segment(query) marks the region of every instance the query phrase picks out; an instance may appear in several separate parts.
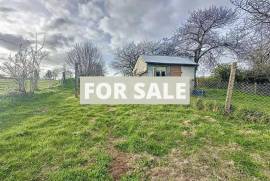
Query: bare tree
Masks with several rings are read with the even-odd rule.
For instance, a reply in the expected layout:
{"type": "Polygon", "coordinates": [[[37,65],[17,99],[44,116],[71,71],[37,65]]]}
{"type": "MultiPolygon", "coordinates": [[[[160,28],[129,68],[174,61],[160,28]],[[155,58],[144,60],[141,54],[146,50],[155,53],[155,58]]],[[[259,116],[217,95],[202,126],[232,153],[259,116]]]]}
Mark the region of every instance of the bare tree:
{"type": "Polygon", "coordinates": [[[52,86],[53,74],[51,70],[48,70],[45,75],[44,78],[48,80],[49,80],[49,86],[47,87],[51,88],[52,86]]]}
{"type": "Polygon", "coordinates": [[[250,69],[253,75],[255,80],[260,77],[264,76],[265,79],[269,79],[267,80],[270,81],[270,45],[269,34],[265,34],[263,31],[259,33],[257,30],[251,37],[247,37],[246,39],[245,49],[241,49],[243,50],[242,56],[240,58],[244,60],[248,63],[250,69]]]}
{"type": "Polygon", "coordinates": [[[232,4],[234,5],[238,8],[249,14],[250,18],[250,20],[257,24],[267,24],[269,28],[270,26],[270,1],[268,0],[231,0],[232,4]]]}
{"type": "Polygon", "coordinates": [[[78,63],[78,67],[79,75],[82,76],[103,76],[105,73],[105,67],[104,63],[102,59],[102,54],[94,44],[88,41],[88,42],[80,44],[76,44],[67,54],[67,56],[66,63],[71,66],[75,68],[75,63],[78,63]]]}
{"type": "Polygon", "coordinates": [[[134,69],[137,60],[142,53],[140,49],[138,47],[134,42],[132,42],[121,48],[118,48],[115,53],[115,60],[116,61],[112,62],[112,67],[119,72],[126,76],[132,75],[133,67],[134,69]]]}
{"type": "Polygon", "coordinates": [[[10,55],[7,62],[4,62],[2,66],[0,66],[0,70],[7,74],[12,78],[14,79],[18,86],[19,90],[20,93],[24,95],[26,94],[26,82],[32,72],[32,63],[29,59],[29,53],[28,49],[23,49],[21,44],[20,47],[16,54],[13,56],[10,55]]]}
{"type": "Polygon", "coordinates": [[[32,73],[30,79],[30,92],[34,93],[34,92],[38,87],[38,83],[40,71],[40,65],[42,61],[48,54],[48,52],[44,51],[43,50],[45,42],[45,35],[39,47],[38,36],[38,34],[36,33],[34,45],[29,47],[30,57],[32,64],[32,73]]]}
{"type": "Polygon", "coordinates": [[[171,46],[170,42],[160,41],[156,42],[148,41],[144,41],[137,44],[133,42],[129,43],[121,48],[118,48],[115,53],[115,61],[112,62],[111,66],[120,73],[126,76],[131,76],[135,65],[140,55],[164,55],[173,54],[170,51],[171,46]]]}
{"type": "Polygon", "coordinates": [[[59,68],[56,68],[52,70],[52,76],[54,80],[56,80],[58,76],[61,71],[59,68]]]}
{"type": "Polygon", "coordinates": [[[255,81],[258,79],[266,79],[270,80],[270,42],[269,38],[270,34],[270,0],[231,0],[232,4],[236,6],[236,10],[243,13],[244,17],[242,19],[245,26],[239,30],[234,31],[230,35],[231,39],[236,39],[240,40],[234,50],[238,56],[239,59],[246,62],[250,71],[255,81]],[[236,37],[240,37],[239,39],[236,37]]]}
{"type": "Polygon", "coordinates": [[[45,75],[44,78],[49,80],[53,79],[53,74],[51,70],[48,70],[45,75]]]}
{"type": "Polygon", "coordinates": [[[65,75],[66,75],[66,79],[67,77],[68,79],[73,77],[73,72],[70,70],[66,70],[65,75]]]}
{"type": "MultiPolygon", "coordinates": [[[[215,64],[218,55],[217,51],[221,48],[224,47],[225,43],[221,35],[220,30],[225,27],[231,23],[235,20],[235,12],[230,9],[223,7],[217,7],[213,6],[203,10],[197,10],[192,12],[190,16],[186,22],[183,27],[180,27],[174,37],[174,41],[178,42],[177,50],[181,54],[185,53],[192,56],[194,60],[194,62],[199,63],[215,64]],[[205,58],[208,56],[209,58],[205,58]]],[[[196,73],[197,69],[196,69],[194,77],[196,84],[196,73]]]]}

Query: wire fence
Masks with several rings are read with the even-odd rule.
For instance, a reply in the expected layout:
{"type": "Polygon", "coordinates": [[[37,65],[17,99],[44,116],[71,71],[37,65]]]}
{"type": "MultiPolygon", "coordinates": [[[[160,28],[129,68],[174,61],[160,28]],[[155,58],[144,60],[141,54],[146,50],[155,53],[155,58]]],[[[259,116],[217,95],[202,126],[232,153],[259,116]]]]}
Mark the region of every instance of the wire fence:
{"type": "MultiPolygon", "coordinates": [[[[270,116],[270,83],[257,83],[239,82],[235,82],[234,85],[232,97],[232,109],[242,109],[255,110],[266,113],[270,116]]],[[[227,93],[228,85],[228,81],[220,81],[214,80],[207,78],[199,78],[197,84],[196,90],[193,90],[193,98],[197,99],[198,98],[215,104],[215,103],[220,105],[219,109],[224,110],[224,107],[227,93]]],[[[11,79],[0,79],[0,96],[12,92],[16,91],[17,87],[15,82],[11,79]]],[[[39,80],[39,89],[44,89],[52,87],[63,84],[63,81],[53,80],[39,80]]]]}
{"type": "MultiPolygon", "coordinates": [[[[4,95],[11,94],[17,92],[18,92],[18,86],[15,81],[14,79],[6,78],[2,78],[4,79],[0,79],[0,95],[4,95]]],[[[56,86],[60,84],[60,81],[56,80],[39,80],[38,85],[38,89],[41,90],[49,88],[56,86]]],[[[26,82],[26,89],[29,90],[30,86],[30,82],[28,79],[26,82]]]]}
{"type": "MultiPolygon", "coordinates": [[[[270,83],[257,83],[239,82],[235,82],[234,85],[232,99],[232,106],[236,108],[249,109],[255,110],[262,111],[269,114],[270,112],[270,83]]],[[[228,82],[216,81],[211,81],[208,79],[199,79],[196,90],[193,94],[197,97],[199,97],[204,100],[209,100],[214,101],[225,104],[226,96],[227,92],[228,82]]]]}

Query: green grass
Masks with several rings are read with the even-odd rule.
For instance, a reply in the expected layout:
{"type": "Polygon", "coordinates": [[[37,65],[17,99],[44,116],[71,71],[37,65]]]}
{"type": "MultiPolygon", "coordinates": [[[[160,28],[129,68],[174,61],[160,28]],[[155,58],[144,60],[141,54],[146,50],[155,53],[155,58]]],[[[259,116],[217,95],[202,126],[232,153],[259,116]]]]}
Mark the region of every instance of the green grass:
{"type": "MultiPolygon", "coordinates": [[[[17,89],[17,86],[14,80],[10,79],[0,79],[0,95],[2,95],[8,93],[9,91],[13,91],[17,89]]],[[[43,89],[44,89],[48,88],[50,84],[49,85],[49,80],[40,80],[39,82],[39,86],[38,88],[42,90],[43,89]]],[[[52,80],[51,83],[52,86],[54,86],[58,84],[58,81],[56,80],[52,80]]],[[[27,81],[26,85],[27,91],[29,88],[29,81],[27,81]]]]}
{"type": "Polygon", "coordinates": [[[255,179],[270,180],[270,135],[269,124],[258,124],[245,122],[239,119],[231,119],[215,113],[196,110],[188,106],[164,105],[121,105],[117,106],[101,105],[80,105],[78,99],[74,98],[71,88],[44,89],[31,97],[2,98],[0,106],[0,180],[113,180],[112,167],[128,166],[128,171],[123,171],[119,177],[123,180],[166,179],[171,180],[176,177],[191,180],[205,179],[210,180],[251,180],[255,179]]]}

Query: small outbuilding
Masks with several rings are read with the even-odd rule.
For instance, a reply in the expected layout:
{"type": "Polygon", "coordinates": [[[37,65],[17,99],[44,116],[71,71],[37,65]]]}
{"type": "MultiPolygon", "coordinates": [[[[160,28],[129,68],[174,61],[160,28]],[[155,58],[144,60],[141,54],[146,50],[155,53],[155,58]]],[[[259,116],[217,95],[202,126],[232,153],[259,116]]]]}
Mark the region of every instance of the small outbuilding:
{"type": "Polygon", "coordinates": [[[139,57],[134,68],[133,73],[134,76],[158,76],[156,77],[163,76],[161,77],[168,76],[174,76],[185,77],[190,78],[190,81],[194,79],[195,72],[195,68],[199,65],[190,58],[188,57],[183,57],[163,56],[146,56],[144,55],[139,57]]]}

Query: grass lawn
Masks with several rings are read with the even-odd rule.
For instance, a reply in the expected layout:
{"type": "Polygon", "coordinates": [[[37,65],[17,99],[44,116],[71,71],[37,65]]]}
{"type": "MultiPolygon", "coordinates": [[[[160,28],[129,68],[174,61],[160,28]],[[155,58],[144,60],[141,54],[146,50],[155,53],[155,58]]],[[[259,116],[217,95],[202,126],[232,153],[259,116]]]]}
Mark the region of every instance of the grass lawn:
{"type": "Polygon", "coordinates": [[[80,105],[78,100],[72,95],[72,89],[55,88],[40,91],[34,97],[14,98],[11,102],[8,98],[0,100],[0,180],[112,180],[116,179],[127,180],[172,180],[176,178],[186,180],[252,180],[256,179],[263,180],[270,180],[270,129],[269,124],[248,123],[237,119],[233,120],[218,114],[196,110],[190,107],[167,105],[132,105],[106,106],[80,105]]]}
{"type": "MultiPolygon", "coordinates": [[[[12,91],[16,89],[17,87],[15,81],[11,79],[0,79],[0,95],[2,95],[8,92],[8,91],[12,91]]],[[[49,87],[49,85],[54,86],[55,84],[56,86],[59,81],[55,80],[52,80],[50,85],[49,83],[49,80],[40,80],[39,83],[39,89],[41,89],[41,90],[49,87]]],[[[29,88],[29,81],[27,81],[26,86],[28,90],[29,88]]]]}

